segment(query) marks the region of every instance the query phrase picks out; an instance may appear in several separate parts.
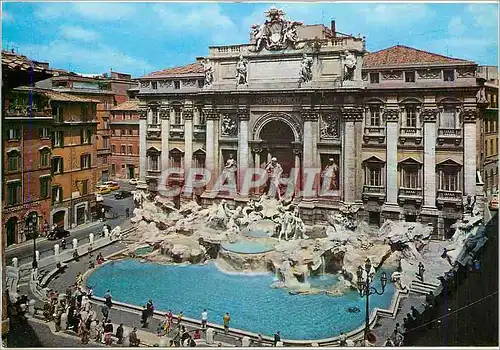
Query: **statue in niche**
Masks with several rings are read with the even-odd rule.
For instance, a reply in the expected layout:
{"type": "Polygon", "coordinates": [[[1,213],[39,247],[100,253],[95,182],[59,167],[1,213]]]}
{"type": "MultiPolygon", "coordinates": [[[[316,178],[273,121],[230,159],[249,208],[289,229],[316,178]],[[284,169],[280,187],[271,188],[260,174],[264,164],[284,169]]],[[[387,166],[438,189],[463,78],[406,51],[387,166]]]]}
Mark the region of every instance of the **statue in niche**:
{"type": "Polygon", "coordinates": [[[236,85],[244,85],[248,84],[247,78],[248,72],[248,61],[241,55],[240,54],[239,60],[236,66],[236,85]]]}
{"type": "Polygon", "coordinates": [[[356,57],[351,53],[347,50],[344,53],[343,58],[344,58],[343,62],[344,68],[344,75],[343,80],[346,81],[346,80],[350,81],[354,80],[354,76],[356,65],[356,57]]]}
{"type": "Polygon", "coordinates": [[[237,132],[237,122],[227,115],[224,115],[222,121],[221,128],[221,132],[223,136],[236,136],[237,132]]]}
{"type": "Polygon", "coordinates": [[[270,162],[266,165],[265,169],[268,175],[268,180],[269,186],[268,195],[272,198],[278,196],[278,200],[282,200],[280,190],[279,183],[283,170],[281,166],[278,162],[276,157],[273,157],[270,162]]]}
{"type": "Polygon", "coordinates": [[[203,68],[205,77],[204,85],[206,86],[210,86],[213,82],[213,67],[209,59],[207,57],[202,63],[203,68]]]}
{"type": "Polygon", "coordinates": [[[312,58],[309,58],[304,52],[303,57],[301,62],[300,79],[300,83],[304,83],[308,82],[312,80],[312,66],[313,62],[312,58]]]}
{"type": "Polygon", "coordinates": [[[321,187],[323,195],[330,191],[335,191],[339,189],[338,178],[338,174],[339,168],[335,161],[333,157],[330,157],[328,163],[321,174],[322,180],[322,185],[321,187]]]}
{"type": "Polygon", "coordinates": [[[223,178],[224,176],[223,184],[234,185],[236,184],[236,178],[237,164],[232,153],[231,153],[226,161],[225,166],[222,172],[223,178]]]}
{"type": "Polygon", "coordinates": [[[479,89],[476,95],[476,102],[479,103],[486,103],[488,102],[486,96],[485,92],[485,88],[483,87],[480,89],[479,89]]]}

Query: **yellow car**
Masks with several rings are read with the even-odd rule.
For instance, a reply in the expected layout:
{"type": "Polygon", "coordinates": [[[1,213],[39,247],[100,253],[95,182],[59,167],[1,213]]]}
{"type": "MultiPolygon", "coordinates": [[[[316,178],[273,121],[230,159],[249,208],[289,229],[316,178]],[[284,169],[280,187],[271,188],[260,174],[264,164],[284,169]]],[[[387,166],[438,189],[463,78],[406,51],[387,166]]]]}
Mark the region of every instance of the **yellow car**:
{"type": "Polygon", "coordinates": [[[114,181],[107,181],[109,182],[105,182],[104,185],[108,187],[112,191],[120,189],[120,184],[114,181]]]}
{"type": "Polygon", "coordinates": [[[103,185],[99,185],[98,187],[97,185],[97,193],[102,195],[111,193],[112,189],[107,186],[103,185]]]}

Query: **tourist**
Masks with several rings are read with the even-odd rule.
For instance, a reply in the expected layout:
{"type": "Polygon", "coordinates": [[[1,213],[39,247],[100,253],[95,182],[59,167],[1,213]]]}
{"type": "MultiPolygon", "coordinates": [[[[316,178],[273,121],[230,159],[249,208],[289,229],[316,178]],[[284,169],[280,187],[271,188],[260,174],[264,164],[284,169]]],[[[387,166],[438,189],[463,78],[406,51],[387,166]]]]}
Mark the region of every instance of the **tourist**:
{"type": "Polygon", "coordinates": [[[421,316],[418,310],[413,306],[411,306],[411,314],[413,318],[416,322],[417,324],[420,319],[420,315],[421,316]]]}
{"type": "Polygon", "coordinates": [[[113,326],[110,319],[109,319],[104,327],[104,331],[105,341],[106,346],[110,346],[112,342],[112,340],[111,336],[113,332],[113,326]]]}
{"type": "Polygon", "coordinates": [[[101,253],[98,253],[97,258],[96,256],[96,261],[98,265],[101,265],[104,261],[104,259],[101,253]]]}
{"type": "Polygon", "coordinates": [[[190,336],[188,339],[188,346],[191,347],[196,347],[196,343],[194,339],[192,339],[194,338],[190,336]]]}
{"type": "Polygon", "coordinates": [[[228,334],[229,332],[230,316],[228,312],[225,312],[227,313],[223,316],[223,320],[224,330],[225,334],[228,334]]]}
{"type": "Polygon", "coordinates": [[[116,334],[116,338],[118,339],[117,343],[120,344],[122,344],[123,340],[123,336],[124,332],[123,323],[119,323],[121,324],[117,327],[116,334]]]}
{"type": "Polygon", "coordinates": [[[149,320],[154,314],[154,306],[152,302],[152,300],[149,300],[147,304],[146,303],[146,308],[148,312],[147,317],[147,321],[149,324],[149,320]]]}
{"type": "Polygon", "coordinates": [[[425,268],[422,262],[419,262],[418,269],[418,274],[420,279],[423,284],[424,281],[424,276],[425,268]]]}
{"type": "Polygon", "coordinates": [[[388,337],[384,344],[385,347],[391,346],[389,347],[394,347],[395,345],[391,339],[389,338],[388,337]]]}
{"type": "Polygon", "coordinates": [[[146,305],[145,305],[141,313],[141,320],[142,328],[147,328],[148,324],[148,311],[146,305]]]}
{"type": "Polygon", "coordinates": [[[78,262],[79,261],[79,257],[78,250],[76,249],[74,249],[73,254],[73,259],[78,262]]]}
{"type": "Polygon", "coordinates": [[[129,218],[130,214],[130,209],[127,207],[125,210],[126,218],[129,218]]]}
{"type": "Polygon", "coordinates": [[[341,331],[339,338],[339,343],[340,347],[346,347],[347,345],[347,339],[346,335],[342,332],[341,331]]]}
{"type": "Polygon", "coordinates": [[[169,310],[166,316],[167,316],[168,322],[168,328],[170,329],[172,328],[173,320],[173,314],[171,310],[169,310]]]}
{"type": "Polygon", "coordinates": [[[179,311],[181,312],[177,315],[177,321],[178,319],[177,325],[180,325],[182,321],[184,314],[183,316],[183,311],[179,311]]]}
{"type": "Polygon", "coordinates": [[[171,326],[171,321],[168,317],[168,314],[165,315],[165,319],[162,323],[165,336],[170,332],[171,326]]]}
{"type": "Polygon", "coordinates": [[[107,289],[107,291],[104,296],[105,302],[111,310],[112,304],[112,296],[109,289],[108,291],[107,289]]]}
{"type": "Polygon", "coordinates": [[[138,347],[140,343],[140,339],[138,339],[137,334],[137,329],[135,326],[129,335],[129,340],[131,348],[132,347],[138,347]]]}
{"type": "MultiPolygon", "coordinates": [[[[181,335],[180,342],[184,347],[185,342],[190,336],[185,326],[182,326],[181,329],[181,335]]],[[[188,346],[187,344],[186,348],[188,346]]]]}
{"type": "Polygon", "coordinates": [[[435,306],[435,297],[432,291],[431,291],[426,295],[425,300],[429,308],[433,309],[435,306]]]}
{"type": "Polygon", "coordinates": [[[95,334],[95,341],[99,343],[100,343],[102,338],[103,328],[100,322],[98,321],[96,321],[95,334]]]}
{"type": "Polygon", "coordinates": [[[193,338],[196,340],[201,339],[201,334],[200,329],[196,329],[193,335],[193,338]]]}
{"type": "Polygon", "coordinates": [[[201,314],[201,323],[202,329],[206,329],[207,325],[207,318],[208,316],[207,311],[205,308],[204,310],[201,314]]]}
{"type": "Polygon", "coordinates": [[[101,306],[101,310],[103,317],[104,321],[107,321],[108,320],[109,312],[109,308],[107,304],[106,303],[101,306]]]}
{"type": "Polygon", "coordinates": [[[273,346],[276,347],[278,342],[282,341],[281,340],[280,333],[280,331],[277,331],[274,335],[274,339],[273,346]]]}
{"type": "Polygon", "coordinates": [[[79,287],[82,285],[83,281],[83,276],[81,272],[78,272],[77,276],[76,277],[76,286],[79,287]]]}

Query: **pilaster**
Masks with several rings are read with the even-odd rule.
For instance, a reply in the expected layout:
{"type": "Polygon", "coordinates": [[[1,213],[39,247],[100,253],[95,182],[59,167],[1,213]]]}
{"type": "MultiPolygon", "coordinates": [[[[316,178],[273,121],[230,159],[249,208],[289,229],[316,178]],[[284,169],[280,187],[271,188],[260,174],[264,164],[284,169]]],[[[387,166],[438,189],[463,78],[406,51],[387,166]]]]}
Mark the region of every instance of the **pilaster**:
{"type": "Polygon", "coordinates": [[[139,114],[140,112],[139,121],[139,133],[140,137],[139,148],[139,182],[138,187],[145,186],[146,184],[147,159],[146,151],[147,149],[147,139],[146,141],[147,133],[147,110],[146,106],[139,106],[139,114]]]}
{"type": "Polygon", "coordinates": [[[169,147],[170,125],[170,111],[168,105],[162,104],[159,114],[160,114],[161,132],[161,169],[163,173],[169,166],[169,147]]]}
{"type": "Polygon", "coordinates": [[[193,154],[193,108],[186,108],[183,110],[184,128],[184,170],[186,171],[191,168],[192,164],[193,154]]]}
{"type": "MultiPolygon", "coordinates": [[[[303,153],[304,157],[304,169],[320,169],[317,158],[318,128],[319,111],[306,108],[302,110],[302,118],[304,122],[303,153]]],[[[307,175],[302,176],[304,183],[302,187],[305,190],[304,195],[304,200],[315,198],[317,193],[316,186],[318,182],[316,178],[320,176],[317,173],[314,179],[312,193],[310,191],[312,190],[305,184],[311,182],[311,179],[307,179],[307,175]]]]}
{"type": "Polygon", "coordinates": [[[419,114],[423,123],[424,143],[424,160],[423,169],[424,175],[423,194],[424,198],[422,211],[436,211],[436,143],[437,137],[436,122],[438,113],[438,109],[425,109],[419,114]]]}
{"type": "Polygon", "coordinates": [[[462,111],[462,116],[464,132],[464,149],[463,153],[464,157],[464,196],[470,195],[474,196],[476,192],[476,151],[476,122],[478,114],[477,109],[467,109],[462,111]]]}
{"type": "Polygon", "coordinates": [[[219,165],[219,128],[218,124],[219,118],[219,112],[214,109],[207,109],[205,115],[206,113],[206,165],[206,169],[210,172],[211,176],[211,180],[209,184],[207,184],[207,190],[210,190],[217,179],[220,172],[219,165]]]}
{"type": "Polygon", "coordinates": [[[361,167],[361,148],[362,138],[361,125],[363,117],[363,109],[355,107],[346,107],[342,109],[342,115],[344,123],[343,152],[343,167],[342,171],[343,191],[344,192],[343,199],[344,202],[349,204],[361,200],[362,194],[363,178],[360,173],[361,167]]]}
{"type": "MultiPolygon", "coordinates": [[[[238,120],[239,124],[238,133],[238,153],[237,157],[238,167],[238,187],[241,192],[244,177],[247,171],[249,163],[249,132],[248,128],[249,116],[249,111],[246,109],[239,109],[238,112],[238,120]]],[[[244,196],[249,194],[247,193],[239,193],[244,196]]]]}
{"type": "Polygon", "coordinates": [[[386,179],[385,183],[386,189],[386,201],[385,206],[398,207],[398,186],[397,153],[399,112],[397,109],[389,109],[384,112],[383,116],[386,121],[386,179]]]}

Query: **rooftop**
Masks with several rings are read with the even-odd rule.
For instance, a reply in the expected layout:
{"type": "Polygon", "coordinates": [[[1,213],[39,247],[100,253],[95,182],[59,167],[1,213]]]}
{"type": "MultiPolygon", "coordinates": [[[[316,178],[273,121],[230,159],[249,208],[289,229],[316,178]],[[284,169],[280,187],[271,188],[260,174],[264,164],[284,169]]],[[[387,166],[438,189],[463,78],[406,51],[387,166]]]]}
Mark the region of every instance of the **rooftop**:
{"type": "Polygon", "coordinates": [[[78,102],[85,103],[83,102],[94,103],[98,103],[101,101],[92,99],[84,98],[77,96],[63,93],[59,92],[49,89],[38,88],[22,87],[14,89],[20,91],[25,91],[27,92],[31,90],[35,93],[43,94],[48,98],[53,101],[66,102],[78,102]]]}
{"type": "Polygon", "coordinates": [[[120,104],[119,105],[112,108],[111,110],[114,111],[134,111],[138,110],[138,101],[136,100],[131,100],[120,104]]]}
{"type": "Polygon", "coordinates": [[[30,69],[32,62],[33,64],[33,70],[36,72],[44,72],[49,71],[49,64],[45,62],[41,62],[28,59],[26,56],[12,52],[8,51],[2,50],[2,69],[15,70],[24,70],[26,71],[30,69]]]}
{"type": "Polygon", "coordinates": [[[142,78],[165,77],[177,76],[187,74],[203,74],[204,71],[201,63],[192,63],[187,65],[167,69],[159,71],[153,72],[147,75],[142,77],[142,78]]]}
{"type": "Polygon", "coordinates": [[[396,45],[385,49],[365,55],[363,64],[363,68],[372,68],[394,66],[409,66],[427,64],[475,64],[474,62],[466,60],[441,55],[401,45],[396,45]]]}

